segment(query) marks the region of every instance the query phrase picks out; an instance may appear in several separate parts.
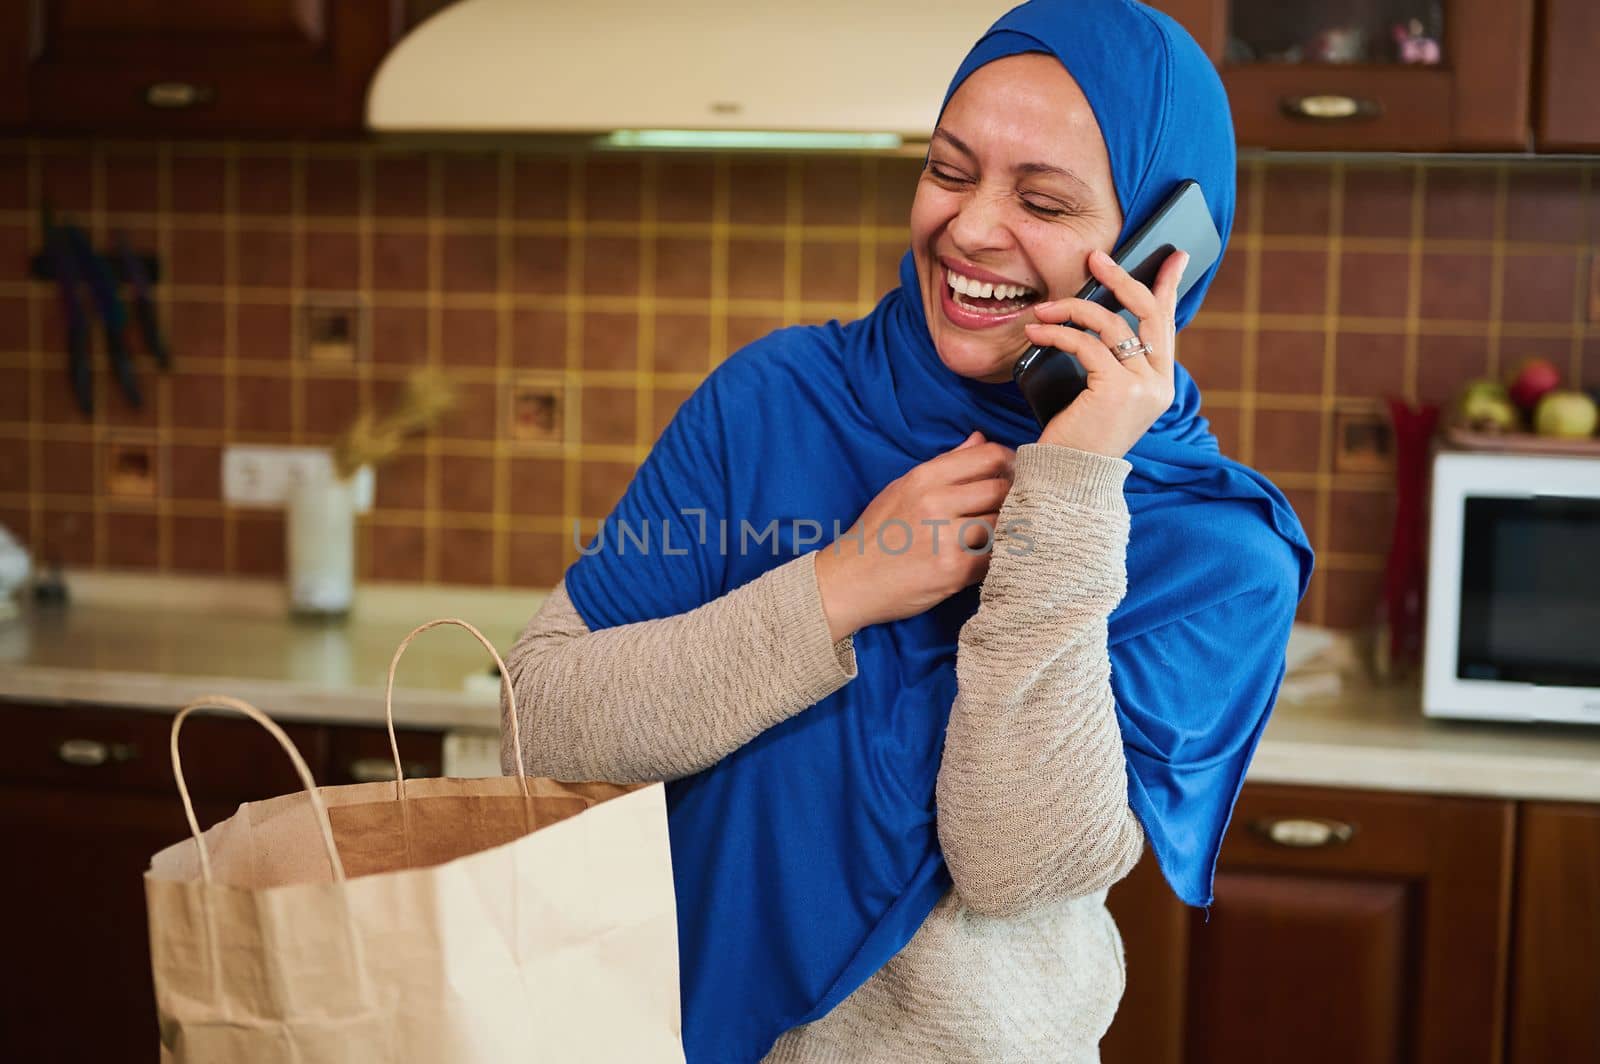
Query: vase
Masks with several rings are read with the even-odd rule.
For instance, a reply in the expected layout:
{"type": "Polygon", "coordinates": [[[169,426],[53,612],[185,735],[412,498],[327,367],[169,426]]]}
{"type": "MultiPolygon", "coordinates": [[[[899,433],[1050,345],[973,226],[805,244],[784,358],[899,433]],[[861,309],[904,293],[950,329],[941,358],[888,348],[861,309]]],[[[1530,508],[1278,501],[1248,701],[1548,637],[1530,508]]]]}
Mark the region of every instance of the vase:
{"type": "Polygon", "coordinates": [[[290,487],[286,519],[288,586],[291,615],[307,619],[340,619],[347,615],[353,603],[357,497],[355,480],[330,476],[301,478],[290,487]]]}

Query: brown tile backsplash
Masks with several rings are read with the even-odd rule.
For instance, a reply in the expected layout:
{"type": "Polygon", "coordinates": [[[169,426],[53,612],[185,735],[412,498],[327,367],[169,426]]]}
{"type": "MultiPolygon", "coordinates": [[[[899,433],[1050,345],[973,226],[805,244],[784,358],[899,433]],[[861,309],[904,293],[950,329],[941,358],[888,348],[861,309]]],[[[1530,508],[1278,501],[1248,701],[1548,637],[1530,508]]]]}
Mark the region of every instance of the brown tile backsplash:
{"type": "MultiPolygon", "coordinates": [[[[0,515],[44,555],[72,564],[271,576],[283,570],[283,516],[222,505],[219,460],[226,442],[327,443],[362,409],[391,402],[409,368],[430,363],[453,374],[461,403],[439,430],[378,471],[376,507],[361,531],[361,569],[367,579],[550,586],[576,554],[571,525],[603,517],[676,407],[727,353],[785,323],[860,316],[895,282],[919,166],[915,160],[820,157],[403,151],[369,145],[0,141],[0,515]],[[63,331],[53,289],[25,276],[43,198],[107,242],[118,231],[163,261],[158,296],[177,369],[162,377],[139,355],[146,406],[129,409],[96,356],[96,418],[79,414],[65,380],[63,331]],[[311,363],[301,357],[303,307],[350,306],[369,331],[352,363],[311,363]],[[105,483],[112,446],[131,442],[154,448],[156,497],[112,498],[105,483]],[[552,432],[511,435],[512,391],[553,394],[560,408],[552,432]]],[[[1253,159],[1242,164],[1234,242],[1201,316],[1180,340],[1180,355],[1207,394],[1206,412],[1226,452],[1271,474],[1297,509],[1322,557],[1302,618],[1347,627],[1373,617],[1394,504],[1387,476],[1333,471],[1333,410],[1381,413],[1386,397],[1445,402],[1467,377],[1495,372],[1527,354],[1553,355],[1580,382],[1600,384],[1600,327],[1585,321],[1600,215],[1593,163],[1366,159],[1253,159]]]]}

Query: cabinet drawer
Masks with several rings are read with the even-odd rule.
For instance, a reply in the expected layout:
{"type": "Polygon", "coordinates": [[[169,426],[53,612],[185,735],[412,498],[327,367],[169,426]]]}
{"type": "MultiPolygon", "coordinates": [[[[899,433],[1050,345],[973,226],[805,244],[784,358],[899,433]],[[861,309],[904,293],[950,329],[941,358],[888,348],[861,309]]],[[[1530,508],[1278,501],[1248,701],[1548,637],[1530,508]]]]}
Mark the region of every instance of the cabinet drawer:
{"type": "MultiPolygon", "coordinates": [[[[98,788],[155,791],[177,797],[169,753],[172,713],[71,706],[55,707],[0,703],[5,741],[0,744],[0,782],[56,783],[98,788]]],[[[181,737],[184,771],[192,793],[198,800],[231,802],[262,799],[301,788],[285,754],[268,734],[250,721],[201,714],[186,720],[181,737]]],[[[319,725],[290,724],[282,725],[320,781],[326,761],[326,731],[319,725]]]]}
{"type": "MultiPolygon", "coordinates": [[[[386,729],[382,727],[337,726],[329,728],[329,755],[327,783],[331,785],[371,782],[394,779],[392,754],[386,729]]],[[[397,729],[396,738],[407,778],[430,778],[442,775],[443,736],[441,732],[411,729],[397,729]]]]}
{"type": "Polygon", "coordinates": [[[1464,839],[1483,845],[1486,854],[1509,846],[1513,826],[1512,803],[1492,800],[1333,790],[1325,788],[1251,785],[1240,796],[1219,863],[1233,869],[1340,872],[1363,875],[1419,876],[1427,873],[1443,841],[1464,839]]]}

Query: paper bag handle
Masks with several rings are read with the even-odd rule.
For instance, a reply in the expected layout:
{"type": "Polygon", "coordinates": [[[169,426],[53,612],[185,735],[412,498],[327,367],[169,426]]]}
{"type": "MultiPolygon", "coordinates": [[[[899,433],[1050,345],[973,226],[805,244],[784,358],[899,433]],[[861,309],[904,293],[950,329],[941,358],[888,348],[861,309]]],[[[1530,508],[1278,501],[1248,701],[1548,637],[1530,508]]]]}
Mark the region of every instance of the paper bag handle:
{"type": "Polygon", "coordinates": [[[330,819],[311,772],[293,742],[271,718],[249,703],[224,695],[207,695],[183,707],[176,716],[172,726],[170,743],[173,771],[188,823],[195,841],[203,880],[209,884],[213,879],[210,859],[194,809],[183,771],[179,745],[179,736],[183,722],[192,713],[206,709],[235,711],[256,722],[274,738],[288,755],[304,787],[320,829],[335,879],[342,883],[347,878],[335,844],[330,819]]]}
{"type": "Polygon", "coordinates": [[[429,629],[445,625],[453,625],[465,629],[488,651],[498,668],[509,709],[513,744],[516,755],[516,770],[524,798],[531,797],[521,753],[522,747],[514,687],[505,664],[495,646],[472,624],[457,618],[441,618],[420,625],[403,639],[396,650],[389,667],[385,701],[386,719],[395,770],[396,800],[404,800],[404,774],[396,736],[392,707],[396,671],[402,655],[416,637],[429,629]]]}

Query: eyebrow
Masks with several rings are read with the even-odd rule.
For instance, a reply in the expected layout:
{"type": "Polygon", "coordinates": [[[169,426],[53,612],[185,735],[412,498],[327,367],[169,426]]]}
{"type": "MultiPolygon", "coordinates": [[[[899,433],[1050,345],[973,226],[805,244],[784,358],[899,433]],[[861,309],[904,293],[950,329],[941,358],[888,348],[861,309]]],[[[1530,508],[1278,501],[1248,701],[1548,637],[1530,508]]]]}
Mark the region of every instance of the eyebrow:
{"type": "MultiPolygon", "coordinates": [[[[1020,174],[1061,177],[1081,187],[1086,191],[1091,191],[1087,183],[1071,170],[1056,165],[1039,162],[1018,163],[1013,172],[1020,174]]],[[[933,139],[941,139],[973,161],[978,160],[975,151],[964,142],[942,127],[938,127],[932,134],[933,139]]]]}

